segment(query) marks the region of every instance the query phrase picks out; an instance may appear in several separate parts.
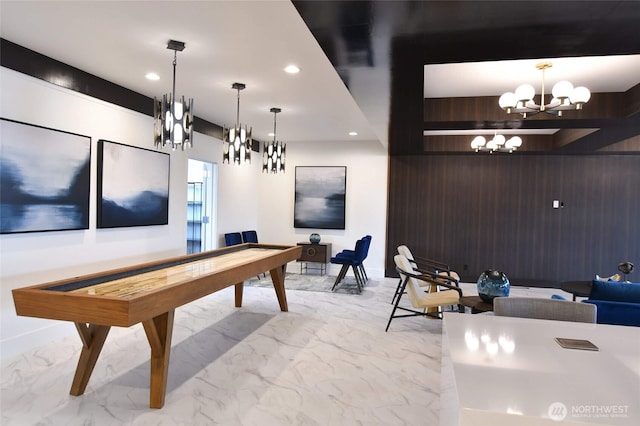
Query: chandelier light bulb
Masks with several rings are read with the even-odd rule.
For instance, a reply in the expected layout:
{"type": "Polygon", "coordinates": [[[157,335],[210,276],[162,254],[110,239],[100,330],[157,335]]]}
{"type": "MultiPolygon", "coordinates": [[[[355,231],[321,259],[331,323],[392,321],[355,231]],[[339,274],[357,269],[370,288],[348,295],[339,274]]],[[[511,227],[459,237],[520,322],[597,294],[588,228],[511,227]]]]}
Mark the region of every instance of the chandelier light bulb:
{"type": "Polygon", "coordinates": [[[565,81],[560,81],[556,83],[553,87],[552,92],[553,97],[558,99],[562,101],[564,99],[569,98],[572,93],[574,89],[573,85],[568,81],[564,80],[565,81]]]}
{"type": "Polygon", "coordinates": [[[499,106],[503,109],[507,110],[508,109],[515,108],[517,104],[517,100],[515,94],[512,92],[507,92],[500,96],[499,101],[499,106]]]}
{"type": "Polygon", "coordinates": [[[477,151],[479,149],[484,146],[485,146],[486,142],[485,138],[482,136],[477,136],[472,140],[471,144],[471,148],[477,151]]]}
{"type": "Polygon", "coordinates": [[[522,141],[521,137],[517,136],[512,136],[509,141],[511,145],[511,147],[516,148],[518,148],[522,145],[522,141]]]}
{"type": "Polygon", "coordinates": [[[516,99],[524,104],[528,101],[532,100],[535,95],[535,90],[533,86],[528,84],[522,84],[516,88],[515,95],[516,99]]]}
{"type": "Polygon", "coordinates": [[[494,136],[493,141],[498,147],[499,147],[505,144],[506,140],[505,136],[498,134],[494,136]]]}
{"type": "Polygon", "coordinates": [[[572,104],[576,104],[579,110],[583,104],[588,102],[591,95],[590,90],[583,86],[579,86],[574,89],[570,96],[570,100],[572,104]]]}

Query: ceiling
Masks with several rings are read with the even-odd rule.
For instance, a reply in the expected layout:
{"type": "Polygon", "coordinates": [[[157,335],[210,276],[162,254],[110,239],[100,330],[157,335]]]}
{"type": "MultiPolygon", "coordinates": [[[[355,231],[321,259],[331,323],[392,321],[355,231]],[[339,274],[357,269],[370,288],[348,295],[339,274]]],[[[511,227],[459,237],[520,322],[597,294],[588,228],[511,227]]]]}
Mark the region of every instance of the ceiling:
{"type": "Polygon", "coordinates": [[[177,72],[176,95],[194,98],[195,116],[219,125],[235,125],[238,93],[231,87],[234,82],[246,83],[246,88],[240,94],[240,123],[252,126],[254,139],[270,141],[274,117],[269,108],[278,107],[283,111],[277,115],[277,138],[285,142],[316,142],[378,139],[367,120],[290,1],[194,1],[182,2],[114,1],[4,1],[0,2],[0,36],[5,39],[147,96],[159,97],[171,91],[173,51],[166,49],[167,41],[173,39],[187,43],[185,50],[177,53],[177,72]],[[302,71],[294,76],[282,70],[292,62],[300,67],[302,71]],[[160,75],[160,81],[148,81],[144,75],[153,71],[160,75]],[[357,132],[358,136],[348,136],[351,131],[357,132]]]}
{"type": "Polygon", "coordinates": [[[383,123],[389,122],[389,151],[391,155],[458,152],[469,152],[468,140],[453,135],[475,129],[500,129],[511,128],[549,135],[557,127],[564,129],[562,134],[539,139],[533,150],[563,153],[587,153],[624,140],[624,150],[640,148],[640,140],[627,141],[640,133],[640,80],[638,70],[640,11],[637,2],[620,0],[579,2],[569,1],[463,1],[295,1],[296,7],[378,134],[383,123]],[[555,65],[547,74],[552,81],[555,73],[598,92],[582,113],[549,119],[543,114],[527,120],[501,112],[494,98],[528,81],[536,86],[541,77],[535,75],[535,62],[550,58],[555,65]],[[448,101],[424,100],[426,96],[448,101]],[[618,62],[612,62],[612,55],[619,55],[618,62]]]}
{"type": "MultiPolygon", "coordinates": [[[[176,94],[194,98],[195,115],[218,125],[234,125],[236,120],[236,91],[230,87],[235,81],[247,84],[240,94],[240,122],[252,126],[254,139],[269,140],[274,123],[270,107],[283,108],[278,117],[278,139],[287,142],[377,140],[387,146],[391,92],[392,45],[399,40],[417,44],[416,60],[424,62],[424,86],[415,88],[427,97],[486,96],[499,94],[527,81],[537,87],[539,80],[534,64],[541,57],[537,52],[551,52],[565,59],[553,59],[554,67],[548,71],[548,79],[566,78],[595,92],[625,91],[640,82],[640,55],[627,55],[640,52],[637,26],[619,24],[621,19],[638,19],[640,12],[626,1],[576,3],[578,2],[406,1],[130,1],[0,1],[0,34],[3,38],[152,98],[170,92],[173,52],[165,48],[169,38],[185,42],[186,50],[178,53],[176,94]],[[610,43],[598,34],[615,32],[624,55],[610,56],[610,43]],[[282,70],[292,62],[301,68],[300,74],[288,75],[282,70]],[[154,83],[143,76],[152,70],[162,77],[154,83]],[[587,45],[591,58],[575,57],[587,45]],[[592,30],[595,21],[600,30],[592,30]],[[449,48],[464,45],[466,49],[449,48]]],[[[553,133],[556,129],[540,129],[540,133],[553,133]]]]}
{"type": "Polygon", "coordinates": [[[640,83],[640,55],[612,55],[604,56],[549,58],[459,63],[453,64],[433,64],[424,66],[424,98],[439,98],[481,96],[498,96],[507,91],[513,92],[519,84],[528,83],[536,88],[536,94],[540,95],[542,72],[536,69],[536,64],[543,62],[551,62],[553,66],[545,71],[545,92],[549,94],[554,84],[562,80],[568,80],[576,86],[585,86],[593,93],[616,92],[625,92],[640,83]]]}

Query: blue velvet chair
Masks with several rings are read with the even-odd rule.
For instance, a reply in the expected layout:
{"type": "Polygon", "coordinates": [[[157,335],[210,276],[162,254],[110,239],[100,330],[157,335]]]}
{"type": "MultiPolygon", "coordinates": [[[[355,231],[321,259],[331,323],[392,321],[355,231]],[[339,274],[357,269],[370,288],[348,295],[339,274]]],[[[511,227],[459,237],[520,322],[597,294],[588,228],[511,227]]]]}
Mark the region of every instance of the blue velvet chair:
{"type": "MultiPolygon", "coordinates": [[[[364,267],[364,261],[368,256],[368,254],[372,238],[371,235],[367,235],[361,239],[365,241],[365,252],[363,261],[360,263],[359,267],[363,281],[365,285],[368,280],[368,276],[364,267]]],[[[355,254],[355,250],[344,249],[333,257],[349,259],[350,258],[354,258],[355,254]]]]}
{"type": "Polygon", "coordinates": [[[234,232],[232,233],[226,233],[225,236],[225,242],[226,246],[230,246],[235,245],[242,244],[242,237],[240,233],[241,232],[234,232]]]}
{"type": "Polygon", "coordinates": [[[250,230],[248,231],[243,231],[242,234],[242,239],[244,243],[258,243],[258,239],[257,232],[254,230],[250,230]]]}
{"type": "Polygon", "coordinates": [[[632,326],[640,326],[640,283],[628,283],[612,281],[603,281],[593,280],[590,297],[582,302],[597,305],[597,323],[632,326]]]}
{"type": "Polygon", "coordinates": [[[333,264],[338,264],[342,265],[341,269],[331,290],[335,291],[338,286],[344,279],[350,267],[354,274],[358,291],[361,292],[363,287],[365,284],[361,268],[363,260],[366,256],[367,246],[367,241],[363,238],[356,242],[353,256],[344,255],[342,256],[333,256],[330,261],[333,264]]]}

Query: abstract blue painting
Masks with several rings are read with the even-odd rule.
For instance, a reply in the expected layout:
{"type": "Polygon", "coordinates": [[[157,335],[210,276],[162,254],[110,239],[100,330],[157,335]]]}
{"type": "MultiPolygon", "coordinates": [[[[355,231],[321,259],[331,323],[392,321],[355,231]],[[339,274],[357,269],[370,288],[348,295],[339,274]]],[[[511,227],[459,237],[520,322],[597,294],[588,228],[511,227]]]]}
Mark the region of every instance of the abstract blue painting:
{"type": "Polygon", "coordinates": [[[0,234],[85,229],[89,229],[89,204],[91,141],[90,137],[6,119],[0,120],[0,234]]]}
{"type": "Polygon", "coordinates": [[[346,181],[346,167],[318,166],[297,166],[295,174],[294,228],[345,229],[346,181]]]}
{"type": "Polygon", "coordinates": [[[97,228],[106,228],[157,225],[168,225],[169,193],[169,154],[104,140],[98,140],[98,173],[97,228]]]}

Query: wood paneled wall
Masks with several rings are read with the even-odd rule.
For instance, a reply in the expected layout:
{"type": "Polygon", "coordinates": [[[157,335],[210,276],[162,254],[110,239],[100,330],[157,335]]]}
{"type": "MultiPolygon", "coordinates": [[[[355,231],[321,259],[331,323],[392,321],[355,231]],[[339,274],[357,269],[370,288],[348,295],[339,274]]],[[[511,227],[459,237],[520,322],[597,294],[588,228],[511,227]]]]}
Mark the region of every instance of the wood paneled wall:
{"type": "Polygon", "coordinates": [[[640,157],[633,155],[565,156],[555,155],[456,155],[390,156],[387,276],[396,275],[392,257],[398,244],[407,244],[416,255],[444,260],[468,280],[474,280],[486,268],[500,268],[515,282],[539,281],[550,282],[590,279],[596,274],[611,275],[617,272],[617,263],[627,260],[640,265],[640,157]],[[563,202],[564,208],[552,209],[553,199],[563,202]]]}

